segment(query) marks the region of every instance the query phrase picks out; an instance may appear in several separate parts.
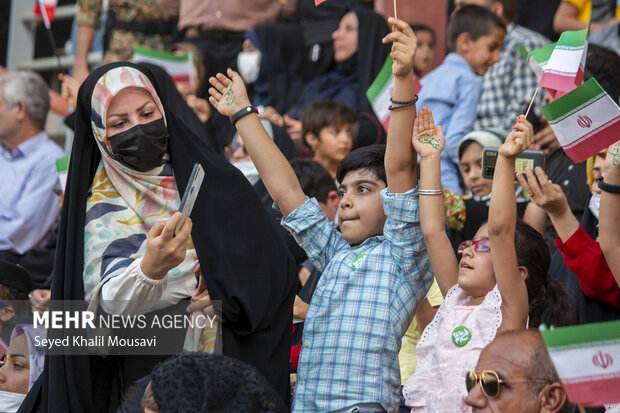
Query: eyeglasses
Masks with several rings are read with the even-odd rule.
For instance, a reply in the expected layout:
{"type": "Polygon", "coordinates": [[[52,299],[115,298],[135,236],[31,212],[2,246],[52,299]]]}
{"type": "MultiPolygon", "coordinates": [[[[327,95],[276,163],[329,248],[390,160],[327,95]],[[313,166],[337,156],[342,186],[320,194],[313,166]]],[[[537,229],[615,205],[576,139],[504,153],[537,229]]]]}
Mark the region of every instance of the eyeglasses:
{"type": "Polygon", "coordinates": [[[468,248],[472,246],[476,252],[490,252],[490,243],[488,239],[483,239],[479,240],[467,240],[460,243],[457,250],[457,254],[461,254],[468,248]]]}
{"type": "Polygon", "coordinates": [[[466,386],[468,393],[479,381],[482,392],[487,396],[493,398],[499,397],[501,386],[503,384],[505,385],[509,383],[523,383],[532,382],[549,383],[549,380],[511,380],[508,382],[501,379],[495,371],[489,370],[485,370],[478,374],[473,371],[469,371],[466,376],[466,386]]]}

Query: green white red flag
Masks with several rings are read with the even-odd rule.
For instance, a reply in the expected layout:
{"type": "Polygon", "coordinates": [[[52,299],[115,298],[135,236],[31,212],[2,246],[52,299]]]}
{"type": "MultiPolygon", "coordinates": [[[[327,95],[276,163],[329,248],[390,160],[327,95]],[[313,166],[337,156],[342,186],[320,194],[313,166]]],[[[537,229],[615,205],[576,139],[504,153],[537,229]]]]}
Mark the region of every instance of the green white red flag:
{"type": "Polygon", "coordinates": [[[620,402],[620,320],[601,323],[587,324],[576,326],[547,329],[543,326],[540,330],[561,381],[571,402],[585,406],[598,406],[620,402]]]}
{"type": "Polygon", "coordinates": [[[587,40],[589,28],[579,31],[566,31],[561,34],[560,38],[556,44],[545,68],[538,86],[565,93],[572,91],[576,87],[583,83],[583,75],[587,53],[587,40]]]}
{"type": "Polygon", "coordinates": [[[567,155],[575,162],[581,162],[617,141],[620,134],[620,108],[593,77],[582,85],[547,105],[542,107],[542,111],[567,155]]]}
{"type": "Polygon", "coordinates": [[[58,173],[61,189],[64,194],[65,191],[68,174],[68,172],[70,161],[70,157],[62,157],[64,158],[59,158],[55,160],[56,168],[58,173]]]}
{"type": "Polygon", "coordinates": [[[165,69],[175,82],[182,82],[194,85],[196,81],[194,71],[193,55],[191,52],[181,55],[170,53],[137,46],[134,49],[133,62],[138,63],[145,62],[155,64],[165,69]]]}
{"type": "Polygon", "coordinates": [[[43,20],[44,24],[47,29],[51,29],[51,23],[54,19],[57,0],[36,0],[34,7],[33,12],[35,16],[41,16],[43,20]]]}
{"type": "Polygon", "coordinates": [[[547,65],[554,49],[557,43],[553,43],[531,51],[528,51],[522,43],[518,43],[519,51],[522,56],[535,73],[539,81],[542,77],[544,69],[547,65]]]}
{"type": "MultiPolygon", "coordinates": [[[[390,98],[392,98],[394,86],[394,77],[392,71],[393,58],[389,54],[379,73],[366,92],[366,95],[372,106],[376,116],[386,131],[388,130],[390,112],[388,108],[391,104],[390,98]]],[[[417,95],[422,87],[418,79],[414,78],[414,91],[417,95]]]]}

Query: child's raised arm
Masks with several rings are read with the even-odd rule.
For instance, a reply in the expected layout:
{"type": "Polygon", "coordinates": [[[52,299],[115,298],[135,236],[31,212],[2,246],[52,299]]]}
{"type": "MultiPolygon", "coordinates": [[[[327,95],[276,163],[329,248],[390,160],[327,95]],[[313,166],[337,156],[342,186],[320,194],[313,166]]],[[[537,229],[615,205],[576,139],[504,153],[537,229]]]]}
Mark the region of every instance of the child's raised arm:
{"type": "MultiPolygon", "coordinates": [[[[291,166],[264,129],[258,117],[254,112],[240,118],[235,124],[239,134],[269,193],[285,217],[305,202],[306,197],[301,188],[298,180],[291,166]]],[[[214,107],[222,114],[230,117],[251,105],[243,81],[237,72],[228,69],[228,77],[220,73],[208,80],[212,86],[209,90],[210,95],[209,100],[214,107]]]]}
{"type": "Polygon", "coordinates": [[[458,282],[458,263],[445,230],[445,216],[441,183],[441,170],[440,165],[441,153],[445,143],[445,139],[441,126],[435,127],[431,111],[423,106],[415,120],[413,128],[413,146],[421,158],[420,171],[420,195],[419,199],[420,209],[420,222],[431,264],[434,274],[443,296],[445,296],[452,286],[458,282]]]}
{"type": "Polygon", "coordinates": [[[620,140],[609,147],[603,169],[603,185],[613,185],[601,193],[601,199],[599,215],[599,239],[601,248],[614,277],[620,287],[620,232],[618,231],[620,219],[620,194],[609,191],[620,186],[620,140]]]}
{"type": "Polygon", "coordinates": [[[388,21],[397,30],[389,34],[383,39],[383,43],[393,42],[391,53],[394,62],[392,68],[395,79],[392,100],[392,107],[405,106],[401,109],[391,110],[385,158],[385,167],[389,192],[394,193],[402,193],[414,188],[417,184],[416,170],[417,156],[409,140],[412,134],[413,123],[416,113],[413,68],[413,61],[417,46],[417,39],[408,23],[391,17],[388,21]],[[407,106],[399,102],[414,102],[407,106]]]}
{"type": "Polygon", "coordinates": [[[532,144],[533,130],[532,125],[521,115],[508,136],[504,144],[500,147],[492,185],[489,213],[488,229],[493,267],[497,284],[502,297],[502,310],[503,320],[499,330],[518,329],[525,328],[529,312],[529,307],[527,289],[524,280],[524,268],[519,266],[515,246],[515,237],[517,213],[514,186],[515,172],[515,158],[532,144]]]}

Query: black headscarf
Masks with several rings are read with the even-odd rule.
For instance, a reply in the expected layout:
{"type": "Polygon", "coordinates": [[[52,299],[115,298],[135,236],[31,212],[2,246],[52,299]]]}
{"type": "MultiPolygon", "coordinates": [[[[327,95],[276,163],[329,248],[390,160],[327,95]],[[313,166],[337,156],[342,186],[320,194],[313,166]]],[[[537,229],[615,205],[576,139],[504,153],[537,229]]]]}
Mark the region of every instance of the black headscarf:
{"type": "Polygon", "coordinates": [[[288,410],[262,375],[251,366],[238,360],[222,355],[208,355],[186,354],[171,359],[158,365],[151,375],[151,388],[160,412],[204,413],[229,412],[284,413],[288,410]]]}
{"type": "MultiPolygon", "coordinates": [[[[96,83],[101,76],[115,67],[130,66],[144,73],[152,83],[164,107],[170,139],[168,147],[179,193],[184,193],[194,162],[200,162],[205,171],[205,180],[191,216],[193,223],[192,237],[211,299],[222,301],[222,337],[224,353],[247,362],[257,368],[268,380],[283,399],[289,394],[289,357],[293,302],[296,284],[295,265],[250,184],[240,172],[212,149],[202,124],[175,89],[171,78],[157,65],[116,62],[96,69],[81,86],[76,111],[75,134],[62,213],[52,288],[52,300],[83,300],[84,232],[87,199],[94,174],[101,158],[91,130],[91,97],[96,83]]],[[[47,356],[44,372],[19,411],[76,412],[108,411],[108,405],[99,405],[100,400],[118,403],[120,396],[115,388],[100,388],[99,383],[106,383],[106,374],[112,374],[110,364],[95,356],[47,356]]],[[[137,356],[128,356],[133,363],[137,356]]]]}
{"type": "Polygon", "coordinates": [[[318,77],[307,85],[302,95],[292,109],[293,117],[298,114],[302,106],[313,101],[328,99],[335,99],[350,104],[358,111],[374,115],[371,105],[366,96],[366,91],[375,79],[389,54],[390,46],[382,43],[382,39],[390,32],[388,25],[384,17],[366,7],[356,6],[352,10],[356,14],[359,23],[358,36],[358,48],[356,54],[346,61],[340,63],[332,70],[318,77]],[[347,99],[348,95],[339,86],[351,89],[351,81],[357,85],[356,104],[351,104],[347,99]],[[345,99],[340,99],[338,95],[343,95],[345,99]]]}

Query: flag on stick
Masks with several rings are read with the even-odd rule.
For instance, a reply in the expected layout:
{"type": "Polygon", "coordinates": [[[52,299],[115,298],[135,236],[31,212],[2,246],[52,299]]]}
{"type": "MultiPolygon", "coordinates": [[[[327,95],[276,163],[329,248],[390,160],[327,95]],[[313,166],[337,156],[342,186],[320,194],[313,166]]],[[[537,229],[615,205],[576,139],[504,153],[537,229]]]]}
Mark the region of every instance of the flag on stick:
{"type": "Polygon", "coordinates": [[[134,49],[133,62],[138,63],[143,62],[155,64],[163,68],[172,78],[176,82],[182,82],[194,85],[196,81],[194,74],[193,54],[191,52],[181,55],[177,55],[169,52],[157,51],[152,49],[136,46],[134,49]]]}
{"type": "Polygon", "coordinates": [[[393,60],[391,56],[388,56],[378,75],[365,93],[372,106],[376,116],[383,126],[386,131],[388,130],[390,112],[388,108],[391,104],[390,99],[392,97],[394,86],[394,77],[392,71],[393,60]]]}
{"type": "Polygon", "coordinates": [[[587,40],[589,28],[579,31],[567,31],[563,32],[555,46],[547,64],[544,69],[541,79],[538,86],[568,93],[583,82],[583,74],[587,52],[587,40]]]}
{"type": "Polygon", "coordinates": [[[64,158],[59,158],[55,161],[57,172],[58,172],[59,180],[62,192],[64,193],[65,191],[67,179],[70,160],[70,157],[62,157],[64,158]]]}
{"type": "MultiPolygon", "coordinates": [[[[392,98],[394,86],[394,77],[392,71],[393,60],[389,54],[379,73],[366,92],[366,95],[372,106],[375,114],[387,133],[389,123],[390,113],[388,108],[391,104],[390,98],[392,98]]],[[[418,95],[422,88],[421,84],[417,78],[414,78],[414,93],[418,95]]]]}
{"type": "Polygon", "coordinates": [[[593,77],[582,85],[551,103],[542,107],[542,111],[567,155],[575,162],[581,162],[617,141],[620,134],[620,108],[593,77]]]}
{"type": "Polygon", "coordinates": [[[327,0],[315,0],[315,6],[318,6],[325,1],[327,0]]]}
{"type": "Polygon", "coordinates": [[[547,329],[541,326],[541,333],[562,383],[571,402],[586,406],[597,406],[620,402],[620,346],[620,320],[601,323],[587,324],[576,326],[547,329]]]}
{"type": "Polygon", "coordinates": [[[33,12],[35,16],[41,16],[43,20],[44,24],[47,29],[50,29],[51,25],[55,15],[55,11],[57,0],[37,0],[35,3],[33,12]]]}
{"type": "Polygon", "coordinates": [[[542,77],[544,68],[546,67],[548,63],[552,53],[557,43],[553,43],[531,51],[528,51],[522,43],[519,43],[519,51],[522,56],[535,73],[539,81],[542,77]]]}

